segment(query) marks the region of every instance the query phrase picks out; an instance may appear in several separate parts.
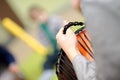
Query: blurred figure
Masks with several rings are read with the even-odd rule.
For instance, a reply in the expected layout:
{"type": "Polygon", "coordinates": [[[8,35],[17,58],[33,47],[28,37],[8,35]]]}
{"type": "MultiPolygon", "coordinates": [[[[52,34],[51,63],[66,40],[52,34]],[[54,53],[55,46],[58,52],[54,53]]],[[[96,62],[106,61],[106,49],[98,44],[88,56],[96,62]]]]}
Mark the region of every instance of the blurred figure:
{"type": "Polygon", "coordinates": [[[120,41],[119,43],[120,38],[119,34],[120,26],[120,7],[120,1],[118,0],[78,0],[80,1],[79,5],[80,4],[82,11],[86,21],[86,27],[87,27],[92,39],[93,46],[95,53],[96,62],[97,66],[97,80],[120,80],[119,74],[120,72],[120,62],[119,64],[120,58],[120,53],[119,55],[120,49],[120,41]]]}
{"type": "Polygon", "coordinates": [[[81,0],[72,0],[72,7],[81,12],[80,1],[81,0]]]}
{"type": "Polygon", "coordinates": [[[25,80],[22,78],[24,78],[21,74],[19,69],[16,63],[14,56],[4,47],[0,46],[0,80],[17,80],[15,79],[20,80],[25,80]]]}
{"type": "Polygon", "coordinates": [[[52,46],[53,48],[52,55],[50,51],[49,56],[48,54],[47,59],[44,65],[44,71],[42,77],[38,80],[51,80],[51,78],[53,74],[54,71],[53,70],[54,65],[56,62],[57,61],[58,49],[57,43],[55,37],[56,34],[62,25],[62,20],[59,16],[53,15],[54,16],[50,16],[42,9],[37,7],[33,7],[30,9],[30,13],[29,13],[31,18],[36,22],[38,23],[40,30],[39,37],[40,35],[40,42],[41,42],[47,46],[45,47],[52,46]]]}

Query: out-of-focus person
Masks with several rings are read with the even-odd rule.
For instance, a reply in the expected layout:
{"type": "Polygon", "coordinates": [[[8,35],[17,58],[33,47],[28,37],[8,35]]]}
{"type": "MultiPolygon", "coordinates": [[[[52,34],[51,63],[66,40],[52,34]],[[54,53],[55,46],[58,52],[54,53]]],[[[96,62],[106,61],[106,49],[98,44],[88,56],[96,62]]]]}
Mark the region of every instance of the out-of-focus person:
{"type": "Polygon", "coordinates": [[[45,63],[44,64],[43,68],[44,68],[42,76],[38,79],[41,80],[50,80],[52,77],[54,71],[53,69],[54,65],[56,62],[57,61],[58,49],[57,43],[55,37],[56,34],[62,25],[62,18],[60,16],[54,15],[48,15],[42,8],[34,6],[35,7],[31,7],[29,14],[32,19],[38,24],[39,28],[39,32],[40,42],[44,44],[47,49],[50,45],[51,47],[52,45],[53,51],[48,53],[47,59],[45,63]]]}
{"type": "Polygon", "coordinates": [[[2,46],[0,46],[0,80],[17,80],[15,79],[20,80],[24,80],[24,78],[20,71],[20,70],[13,55],[4,47],[2,46]]]}

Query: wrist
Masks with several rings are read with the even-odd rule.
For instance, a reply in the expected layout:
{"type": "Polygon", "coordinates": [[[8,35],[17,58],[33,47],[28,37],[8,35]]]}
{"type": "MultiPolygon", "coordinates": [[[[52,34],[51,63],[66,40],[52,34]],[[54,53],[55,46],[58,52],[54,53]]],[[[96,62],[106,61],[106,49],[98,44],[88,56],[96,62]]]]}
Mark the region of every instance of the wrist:
{"type": "Polygon", "coordinates": [[[77,49],[70,49],[66,52],[67,54],[67,55],[71,62],[72,62],[75,57],[79,54],[80,54],[79,50],[77,49]]]}

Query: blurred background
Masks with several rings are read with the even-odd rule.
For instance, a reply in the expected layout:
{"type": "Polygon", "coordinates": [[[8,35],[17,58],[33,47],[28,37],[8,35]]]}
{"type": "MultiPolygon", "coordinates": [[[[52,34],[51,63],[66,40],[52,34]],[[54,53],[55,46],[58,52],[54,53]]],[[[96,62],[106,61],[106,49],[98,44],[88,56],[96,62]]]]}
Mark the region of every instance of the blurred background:
{"type": "MultiPolygon", "coordinates": [[[[4,27],[3,23],[3,19],[5,19],[5,17],[9,17],[11,19],[16,23],[23,29],[25,30],[25,32],[31,36],[41,44],[38,37],[38,27],[36,23],[31,19],[29,15],[29,11],[30,7],[34,6],[35,5],[39,7],[40,7],[44,8],[46,12],[50,15],[56,14],[60,16],[64,19],[62,20],[74,21],[78,21],[82,20],[82,18],[79,11],[74,10],[71,5],[71,0],[57,0],[59,1],[53,0],[0,0],[0,45],[2,45],[6,47],[15,57],[19,67],[21,71],[24,75],[25,76],[25,80],[38,80],[38,78],[41,74],[43,70],[43,67],[42,67],[46,58],[42,55],[39,52],[39,54],[32,48],[22,40],[18,37],[14,36],[14,34],[8,30],[8,29],[4,27]]],[[[53,80],[57,80],[56,75],[53,75],[53,80]]],[[[22,34],[21,34],[19,35],[24,35],[22,34]]],[[[51,49],[52,48],[48,49],[51,50],[51,49]]],[[[29,43],[31,43],[30,41],[29,43]]]]}

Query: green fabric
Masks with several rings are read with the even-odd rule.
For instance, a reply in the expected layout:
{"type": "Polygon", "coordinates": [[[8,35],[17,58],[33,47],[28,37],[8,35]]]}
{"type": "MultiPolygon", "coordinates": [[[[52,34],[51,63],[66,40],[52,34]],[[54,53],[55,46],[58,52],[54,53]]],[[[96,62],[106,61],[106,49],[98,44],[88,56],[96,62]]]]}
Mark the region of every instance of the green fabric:
{"type": "Polygon", "coordinates": [[[72,26],[71,28],[73,32],[75,32],[79,29],[85,26],[72,26]]]}
{"type": "Polygon", "coordinates": [[[55,36],[50,30],[48,25],[46,24],[48,23],[41,23],[40,25],[40,29],[44,32],[52,44],[53,45],[53,49],[56,49],[57,47],[57,42],[55,38],[55,36]]]}

